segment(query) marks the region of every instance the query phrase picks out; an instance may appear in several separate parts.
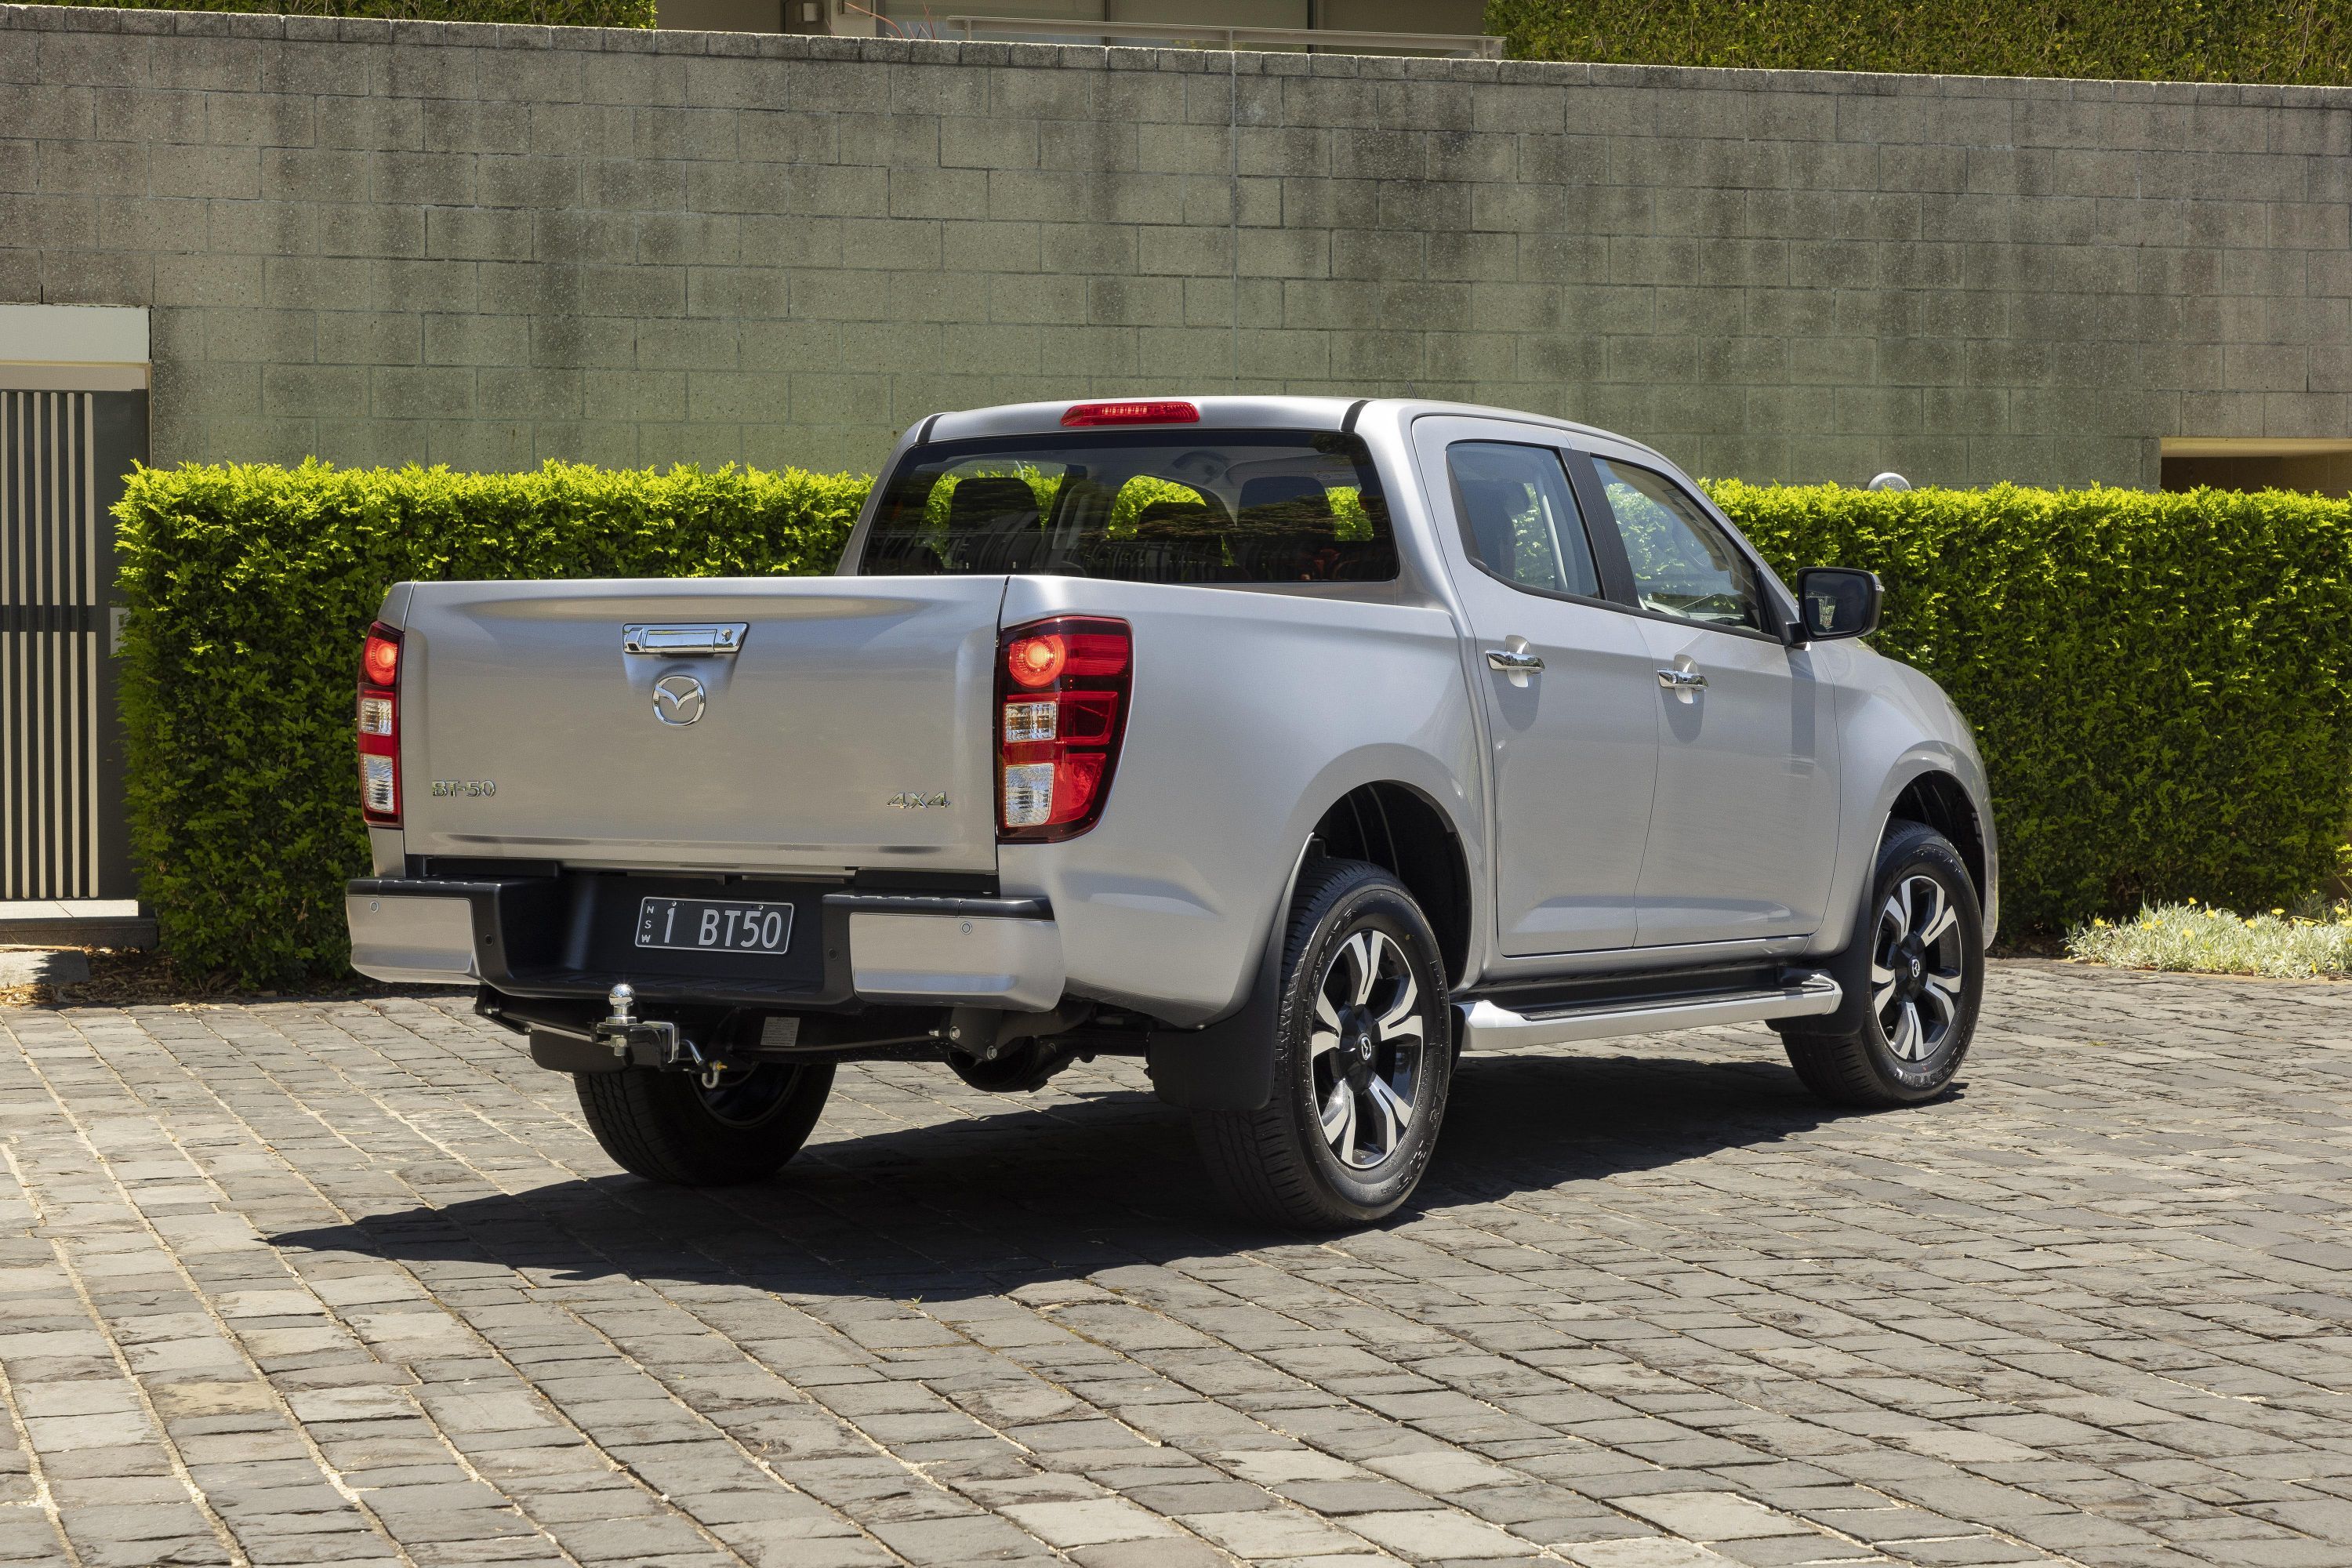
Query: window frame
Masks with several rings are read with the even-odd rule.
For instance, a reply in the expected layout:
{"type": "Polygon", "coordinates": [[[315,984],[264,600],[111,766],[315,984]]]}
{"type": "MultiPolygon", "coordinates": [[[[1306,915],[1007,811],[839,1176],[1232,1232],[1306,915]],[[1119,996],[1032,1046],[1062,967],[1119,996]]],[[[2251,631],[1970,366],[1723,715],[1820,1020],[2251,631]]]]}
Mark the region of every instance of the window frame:
{"type": "Polygon", "coordinates": [[[1570,474],[1589,509],[1597,510],[1610,523],[1598,547],[1603,557],[1600,568],[1612,607],[1640,617],[1678,626],[1751,638],[1784,647],[1793,646],[1786,628],[1792,624],[1793,606],[1784,603],[1776,577],[1746,539],[1705,498],[1658,460],[1571,448],[1570,474]],[[1693,504],[1699,516],[1716,528],[1737,555],[1748,563],[1756,576],[1761,610],[1778,620],[1784,630],[1778,632],[1714,622],[1644,607],[1626,549],[1621,525],[1596,468],[1599,459],[1650,472],[1693,504]]]}
{"type": "Polygon", "coordinates": [[[1465,559],[1476,571],[1516,591],[1542,599],[1613,609],[1624,607],[1612,600],[1609,570],[1601,545],[1594,542],[1585,489],[1577,479],[1574,449],[1550,442],[1476,434],[1445,442],[1444,465],[1448,493],[1454,508],[1457,533],[1465,559]],[[1515,446],[1548,454],[1559,464],[1600,591],[1592,595],[1536,586],[1504,574],[1486,562],[1477,545],[1451,455],[1457,446],[1515,446]]]}

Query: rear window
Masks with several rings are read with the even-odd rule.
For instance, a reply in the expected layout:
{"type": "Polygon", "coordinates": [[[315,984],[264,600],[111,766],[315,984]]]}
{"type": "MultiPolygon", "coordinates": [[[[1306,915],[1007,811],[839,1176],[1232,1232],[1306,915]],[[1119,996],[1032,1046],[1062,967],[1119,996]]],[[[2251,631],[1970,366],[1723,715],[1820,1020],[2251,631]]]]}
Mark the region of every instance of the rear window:
{"type": "Polygon", "coordinates": [[[1391,521],[1367,450],[1360,437],[1337,433],[1153,429],[986,439],[916,447],[891,478],[855,572],[868,574],[1057,574],[1166,584],[1258,584],[1391,581],[1399,574],[1391,521]]]}

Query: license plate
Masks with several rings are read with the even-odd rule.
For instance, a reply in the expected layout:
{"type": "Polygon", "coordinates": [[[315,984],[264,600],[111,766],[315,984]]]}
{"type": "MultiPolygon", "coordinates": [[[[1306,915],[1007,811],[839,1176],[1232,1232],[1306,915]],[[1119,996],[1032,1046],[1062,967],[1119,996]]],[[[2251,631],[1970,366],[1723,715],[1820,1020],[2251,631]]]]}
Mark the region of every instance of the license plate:
{"type": "Polygon", "coordinates": [[[774,955],[787,951],[794,910],[791,903],[719,901],[648,897],[643,899],[635,943],[639,948],[774,955]]]}

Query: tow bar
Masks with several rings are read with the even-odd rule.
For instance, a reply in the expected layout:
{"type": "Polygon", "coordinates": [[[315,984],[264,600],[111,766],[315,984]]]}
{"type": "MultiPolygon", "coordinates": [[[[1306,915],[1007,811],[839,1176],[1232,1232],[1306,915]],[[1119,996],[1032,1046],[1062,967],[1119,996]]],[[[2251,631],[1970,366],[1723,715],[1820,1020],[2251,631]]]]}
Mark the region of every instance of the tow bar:
{"type": "Polygon", "coordinates": [[[705,1089],[717,1089],[729,1064],[704,1056],[691,1040],[673,1022],[640,1019],[634,1014],[635,989],[625,982],[613,985],[608,993],[609,1016],[593,1026],[592,1037],[609,1047],[623,1062],[692,1071],[705,1089]]]}

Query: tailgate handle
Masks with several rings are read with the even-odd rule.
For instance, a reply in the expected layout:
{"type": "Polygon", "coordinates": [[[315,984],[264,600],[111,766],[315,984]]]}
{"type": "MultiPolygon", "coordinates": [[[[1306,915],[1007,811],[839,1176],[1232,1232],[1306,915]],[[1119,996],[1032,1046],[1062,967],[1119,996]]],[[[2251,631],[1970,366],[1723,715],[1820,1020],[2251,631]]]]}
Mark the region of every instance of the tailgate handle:
{"type": "Polygon", "coordinates": [[[740,649],[749,623],[658,626],[649,625],[627,625],[623,628],[625,653],[677,657],[731,657],[740,649]]]}

